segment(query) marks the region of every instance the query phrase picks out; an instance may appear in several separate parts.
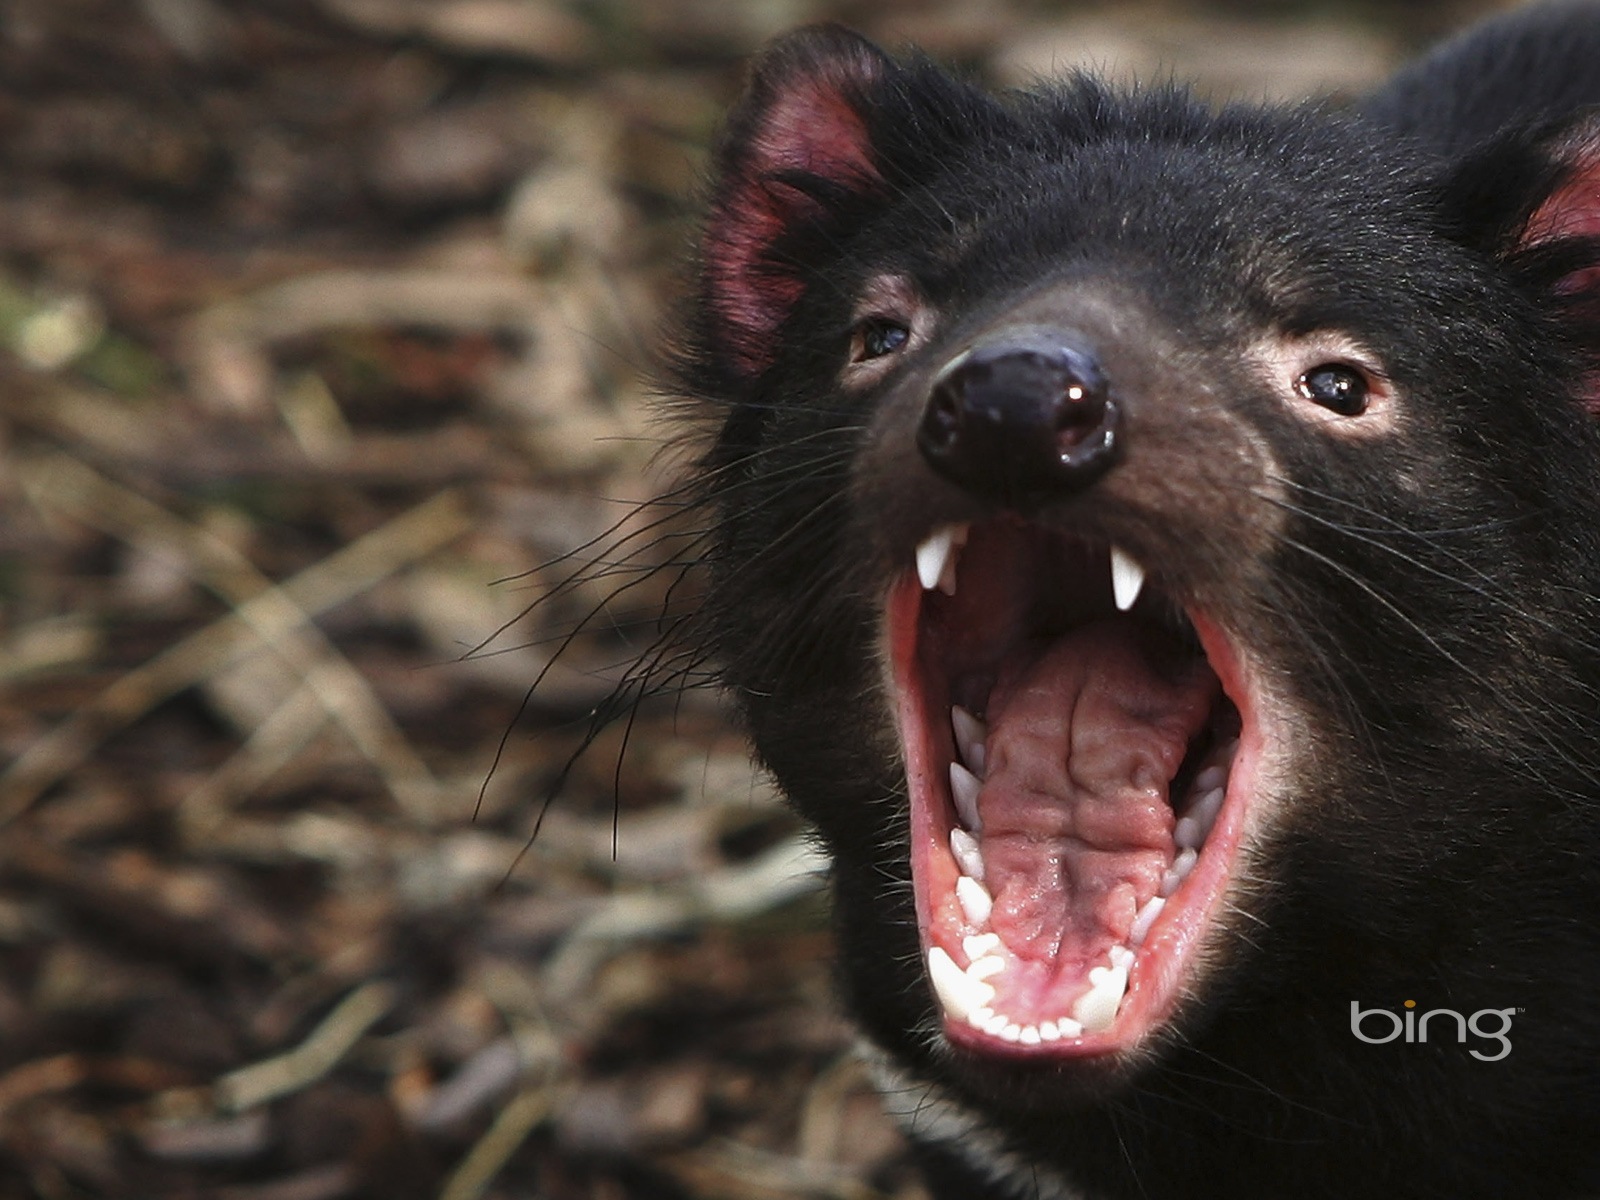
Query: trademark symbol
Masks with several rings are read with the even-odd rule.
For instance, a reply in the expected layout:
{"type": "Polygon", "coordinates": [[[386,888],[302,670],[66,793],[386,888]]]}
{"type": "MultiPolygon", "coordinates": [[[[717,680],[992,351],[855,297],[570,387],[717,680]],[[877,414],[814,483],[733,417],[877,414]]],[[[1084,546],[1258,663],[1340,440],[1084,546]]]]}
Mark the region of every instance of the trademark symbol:
{"type": "Polygon", "coordinates": [[[1527,1010],[1523,1007],[1517,1007],[1515,1010],[1518,1015],[1524,1014],[1527,1010]]]}

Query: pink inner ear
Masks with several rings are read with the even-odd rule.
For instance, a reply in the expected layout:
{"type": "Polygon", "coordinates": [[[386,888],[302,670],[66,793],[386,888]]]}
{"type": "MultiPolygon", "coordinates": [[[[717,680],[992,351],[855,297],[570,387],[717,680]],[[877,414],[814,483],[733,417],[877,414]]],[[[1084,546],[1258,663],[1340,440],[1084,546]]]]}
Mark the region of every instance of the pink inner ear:
{"type": "MultiPolygon", "coordinates": [[[[1578,148],[1576,168],[1530,217],[1523,235],[1523,243],[1530,246],[1561,238],[1600,238],[1600,141],[1593,141],[1578,148]]],[[[1569,295],[1581,293],[1600,286],[1600,265],[1576,271],[1558,283],[1558,291],[1569,295]]]]}
{"type": "Polygon", "coordinates": [[[1600,140],[1585,145],[1578,151],[1576,167],[1529,220],[1524,236],[1525,242],[1531,245],[1562,237],[1600,237],[1600,140]]]}
{"type": "Polygon", "coordinates": [[[706,235],[705,258],[714,306],[729,348],[742,371],[753,375],[772,363],[772,337],[804,291],[803,281],[768,259],[773,245],[789,228],[825,215],[823,203],[783,180],[783,176],[803,172],[857,193],[876,187],[882,178],[873,162],[866,123],[847,95],[852,83],[824,70],[783,81],[766,109],[728,180],[706,235]]]}
{"type": "MultiPolygon", "coordinates": [[[[1523,236],[1524,245],[1535,245],[1560,238],[1600,238],[1600,140],[1591,140],[1578,148],[1575,168],[1529,220],[1523,236]]],[[[1559,281],[1555,291],[1566,296],[1591,296],[1600,304],[1600,265],[1579,268],[1559,281]]],[[[1590,374],[1583,383],[1581,400],[1585,408],[1600,417],[1600,374],[1590,374]]]]}

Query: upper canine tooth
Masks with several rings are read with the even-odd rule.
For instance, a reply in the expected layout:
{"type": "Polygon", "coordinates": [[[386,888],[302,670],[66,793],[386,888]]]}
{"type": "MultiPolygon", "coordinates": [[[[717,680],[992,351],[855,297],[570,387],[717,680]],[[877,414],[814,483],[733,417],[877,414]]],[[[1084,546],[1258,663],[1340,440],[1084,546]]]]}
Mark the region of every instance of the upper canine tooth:
{"type": "Polygon", "coordinates": [[[1112,546],[1110,554],[1112,582],[1115,601],[1118,611],[1128,611],[1137,600],[1145,579],[1145,571],[1133,558],[1116,546],[1112,546]]]}
{"type": "Polygon", "coordinates": [[[937,587],[949,594],[953,594],[955,589],[954,560],[956,548],[964,543],[967,530],[966,525],[951,525],[941,526],[916,547],[916,561],[918,577],[924,590],[931,590],[937,587]]]}

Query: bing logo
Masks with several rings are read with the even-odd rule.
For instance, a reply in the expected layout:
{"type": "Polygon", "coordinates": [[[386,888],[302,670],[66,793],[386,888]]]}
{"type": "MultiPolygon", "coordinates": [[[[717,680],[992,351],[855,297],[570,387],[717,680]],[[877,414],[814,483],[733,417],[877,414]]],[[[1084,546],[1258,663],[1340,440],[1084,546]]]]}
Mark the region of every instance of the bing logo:
{"type": "Polygon", "coordinates": [[[1479,1010],[1468,1016],[1451,1009],[1433,1009],[1418,1015],[1415,1000],[1404,1001],[1404,1014],[1376,1007],[1363,1009],[1357,1000],[1350,1003],[1350,1026],[1352,1034],[1360,1041],[1371,1044],[1385,1044],[1401,1038],[1407,1043],[1427,1043],[1431,1031],[1436,1041],[1453,1033],[1458,1044],[1466,1044],[1469,1032],[1486,1043],[1498,1043],[1498,1049],[1492,1054],[1473,1048],[1467,1052],[1481,1061],[1499,1061],[1510,1053],[1511,1043],[1508,1035],[1516,1008],[1479,1010]],[[1378,1033],[1371,1032],[1376,1025],[1378,1033]]]}

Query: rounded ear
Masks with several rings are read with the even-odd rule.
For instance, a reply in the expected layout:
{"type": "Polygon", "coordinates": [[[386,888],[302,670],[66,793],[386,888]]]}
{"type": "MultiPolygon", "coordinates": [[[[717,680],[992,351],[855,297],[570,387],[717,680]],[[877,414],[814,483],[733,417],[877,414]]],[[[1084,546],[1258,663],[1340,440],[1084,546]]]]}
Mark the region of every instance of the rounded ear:
{"type": "MultiPolygon", "coordinates": [[[[1523,248],[1547,244],[1557,240],[1600,238],[1600,115],[1588,116],[1574,128],[1567,130],[1554,149],[1553,160],[1558,166],[1554,184],[1526,219],[1519,240],[1523,248]]],[[[1600,263],[1584,271],[1590,286],[1600,285],[1600,263]]]]}
{"type": "Polygon", "coordinates": [[[1496,257],[1519,286],[1539,298],[1565,332],[1576,353],[1591,363],[1579,399],[1592,411],[1600,415],[1600,113],[1587,113],[1536,132],[1514,131],[1501,134],[1456,167],[1442,189],[1444,222],[1452,237],[1496,257]]]}
{"type": "Polygon", "coordinates": [[[733,110],[716,160],[713,196],[701,246],[702,282],[713,338],[740,375],[752,376],[771,364],[773,336],[805,290],[801,263],[794,252],[806,235],[836,219],[853,203],[882,191],[885,180],[872,143],[869,118],[875,95],[897,66],[870,42],[838,26],[817,26],[788,35],[771,44],[754,62],[743,95],[733,110]]]}
{"type": "Polygon", "coordinates": [[[1579,399],[1590,412],[1600,416],[1600,114],[1591,114],[1569,130],[1555,146],[1554,160],[1559,166],[1554,182],[1524,222],[1516,240],[1516,254],[1553,299],[1553,307],[1577,351],[1588,363],[1579,399]]]}

